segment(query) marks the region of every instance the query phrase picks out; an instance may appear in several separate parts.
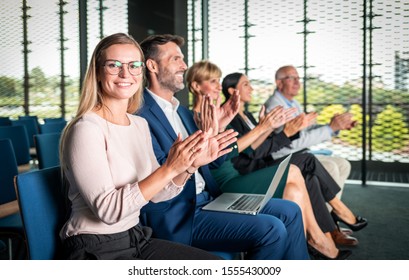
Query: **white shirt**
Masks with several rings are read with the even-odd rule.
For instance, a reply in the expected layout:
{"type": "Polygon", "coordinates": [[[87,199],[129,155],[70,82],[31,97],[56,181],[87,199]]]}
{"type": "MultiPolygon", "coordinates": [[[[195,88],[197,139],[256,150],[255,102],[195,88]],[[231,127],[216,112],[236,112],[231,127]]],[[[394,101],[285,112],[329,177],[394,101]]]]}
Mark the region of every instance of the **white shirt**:
{"type": "MultiPolygon", "coordinates": [[[[180,103],[174,96],[170,102],[160,97],[148,90],[149,93],[163,111],[168,120],[176,134],[181,133],[183,139],[187,138],[189,135],[180,117],[177,112],[178,106],[179,108],[180,103]]],[[[205,185],[205,181],[201,174],[196,170],[195,175],[196,194],[201,193],[204,189],[205,185]]]]}

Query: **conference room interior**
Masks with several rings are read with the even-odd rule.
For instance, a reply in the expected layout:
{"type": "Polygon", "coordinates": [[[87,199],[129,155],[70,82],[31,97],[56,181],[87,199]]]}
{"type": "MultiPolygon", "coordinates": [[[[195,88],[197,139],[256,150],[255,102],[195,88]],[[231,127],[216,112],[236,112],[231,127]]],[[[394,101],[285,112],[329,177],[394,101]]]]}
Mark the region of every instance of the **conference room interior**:
{"type": "MultiPolygon", "coordinates": [[[[301,1],[201,0],[156,0],[148,1],[130,0],[56,1],[28,0],[16,1],[6,0],[0,12],[0,55],[2,63],[0,70],[0,128],[8,126],[23,126],[26,131],[29,153],[20,157],[21,151],[16,151],[17,175],[53,167],[57,156],[58,140],[62,130],[75,115],[82,83],[93,49],[101,38],[117,32],[129,33],[139,42],[151,34],[177,34],[186,39],[182,49],[188,66],[200,60],[209,60],[221,67],[223,75],[234,72],[242,72],[248,76],[254,88],[252,101],[246,108],[257,118],[261,106],[275,90],[274,72],[282,65],[295,65],[300,76],[301,90],[297,98],[306,112],[317,111],[319,115],[318,122],[327,123],[334,114],[350,111],[359,125],[348,131],[342,131],[330,141],[311,147],[315,153],[343,157],[351,163],[352,168],[342,193],[342,200],[358,213],[368,219],[367,229],[353,233],[360,243],[352,249],[351,260],[404,260],[409,258],[409,210],[406,205],[409,198],[409,80],[409,0],[395,1],[382,0],[325,2],[308,0],[301,1]],[[47,161],[51,149],[53,158],[47,161]]],[[[20,217],[17,197],[10,200],[7,193],[0,200],[0,259],[30,259],[26,250],[24,230],[14,224],[20,217]]],[[[193,100],[186,87],[175,95],[182,104],[191,108],[193,100]]]]}

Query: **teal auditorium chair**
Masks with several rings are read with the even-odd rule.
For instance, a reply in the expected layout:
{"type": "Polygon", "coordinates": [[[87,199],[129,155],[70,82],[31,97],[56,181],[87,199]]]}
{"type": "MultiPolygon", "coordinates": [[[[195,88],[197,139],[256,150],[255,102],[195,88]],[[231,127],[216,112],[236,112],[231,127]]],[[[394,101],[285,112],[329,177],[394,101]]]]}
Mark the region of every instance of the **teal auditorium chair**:
{"type": "Polygon", "coordinates": [[[40,169],[46,168],[59,165],[59,145],[61,133],[47,133],[45,134],[39,134],[34,136],[34,140],[37,153],[38,167],[40,169]]]}
{"type": "MultiPolygon", "coordinates": [[[[54,167],[36,170],[20,174],[15,177],[15,186],[27,243],[29,259],[36,260],[44,259],[42,260],[58,259],[61,246],[61,242],[59,238],[59,231],[62,227],[66,219],[66,212],[61,179],[60,166],[54,167]]],[[[211,252],[225,259],[239,259],[241,253],[219,252],[211,252]]]]}
{"type": "Polygon", "coordinates": [[[44,123],[48,123],[59,122],[65,122],[65,119],[62,117],[57,117],[55,118],[45,118],[43,119],[44,123]]]}
{"type": "Polygon", "coordinates": [[[61,242],[59,236],[59,232],[63,225],[66,217],[65,202],[62,187],[60,167],[56,166],[39,170],[35,170],[17,175],[15,178],[15,185],[19,206],[27,243],[29,260],[45,260],[58,259],[61,246],[61,242]]]}
{"type": "Polygon", "coordinates": [[[67,123],[65,120],[64,121],[52,122],[47,122],[41,125],[40,126],[40,130],[41,134],[62,132],[65,127],[67,123]]]}
{"type": "Polygon", "coordinates": [[[30,146],[31,147],[33,148],[34,146],[34,135],[39,134],[39,129],[38,124],[35,119],[31,118],[29,118],[25,119],[13,120],[12,123],[13,126],[21,125],[25,127],[27,131],[28,138],[30,146]]]}
{"type": "Polygon", "coordinates": [[[26,129],[23,125],[17,125],[15,126],[4,126],[0,127],[0,138],[7,138],[11,140],[16,158],[17,164],[19,166],[25,165],[29,164],[31,159],[30,152],[30,147],[26,129]]]}
{"type": "Polygon", "coordinates": [[[0,239],[0,253],[2,253],[7,249],[7,245],[2,241],[0,239]]]}
{"type": "Polygon", "coordinates": [[[9,117],[0,117],[0,126],[10,126],[12,125],[11,121],[9,117]]]}
{"type": "Polygon", "coordinates": [[[22,116],[18,116],[18,120],[25,120],[29,119],[34,120],[37,126],[37,131],[39,128],[39,124],[38,117],[35,115],[24,115],[22,116]]]}
{"type": "Polygon", "coordinates": [[[245,253],[233,252],[215,251],[209,251],[209,252],[222,258],[225,260],[239,260],[243,259],[243,254],[245,253]]]}
{"type": "MultiPolygon", "coordinates": [[[[17,199],[13,181],[15,176],[18,174],[18,169],[13,147],[10,139],[0,139],[0,153],[1,157],[0,164],[0,206],[8,205],[17,199]]],[[[24,235],[22,221],[16,206],[16,212],[12,213],[8,211],[0,216],[0,235],[6,237],[8,241],[8,249],[9,259],[13,259],[13,238],[16,238],[24,243],[24,235]]]]}
{"type": "Polygon", "coordinates": [[[0,152],[1,156],[0,165],[0,204],[2,204],[16,200],[16,196],[14,188],[13,179],[18,173],[18,169],[16,160],[14,150],[12,143],[10,139],[5,138],[0,140],[0,152]]]}

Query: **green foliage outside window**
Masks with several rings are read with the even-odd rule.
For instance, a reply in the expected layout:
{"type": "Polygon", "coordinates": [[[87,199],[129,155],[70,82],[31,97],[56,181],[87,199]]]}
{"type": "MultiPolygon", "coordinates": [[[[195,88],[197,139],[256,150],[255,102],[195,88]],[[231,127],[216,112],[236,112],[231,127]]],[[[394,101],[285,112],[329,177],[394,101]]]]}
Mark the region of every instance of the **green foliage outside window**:
{"type": "MultiPolygon", "coordinates": [[[[53,76],[46,76],[40,67],[36,67],[31,70],[29,74],[30,79],[29,98],[29,105],[30,115],[36,115],[40,119],[54,117],[61,117],[61,87],[60,85],[61,77],[57,75],[53,76]]],[[[24,114],[24,102],[23,79],[19,79],[5,76],[0,76],[0,116],[8,116],[15,119],[24,114]]],[[[65,77],[65,105],[66,119],[68,120],[75,115],[79,101],[78,84],[79,80],[65,77]]]]}
{"type": "MultiPolygon", "coordinates": [[[[380,152],[398,152],[408,147],[409,143],[409,131],[407,122],[401,110],[391,105],[387,105],[380,113],[375,116],[375,120],[372,126],[372,150],[380,152]]],[[[362,135],[362,110],[361,106],[357,104],[353,104],[349,110],[353,115],[353,119],[359,122],[357,126],[350,130],[344,130],[339,133],[338,137],[343,143],[347,143],[354,146],[361,147],[362,135]]],[[[317,123],[322,124],[329,123],[334,114],[340,114],[346,111],[341,104],[325,106],[317,119],[317,123]]],[[[367,128],[367,139],[369,135],[369,128],[367,128]]],[[[367,124],[369,124],[369,116],[367,116],[367,124]]]]}
{"type": "MultiPolygon", "coordinates": [[[[312,79],[308,81],[307,111],[310,112],[314,111],[319,113],[317,120],[317,124],[324,124],[329,123],[334,114],[340,114],[347,111],[353,113],[353,119],[357,121],[358,125],[350,130],[342,130],[334,140],[334,142],[344,145],[349,145],[355,147],[362,147],[362,109],[360,104],[362,96],[362,89],[350,82],[340,86],[322,81],[318,79],[312,79]]],[[[405,116],[405,110],[397,108],[403,106],[408,106],[409,93],[396,90],[392,90],[380,88],[374,88],[372,93],[373,101],[373,106],[377,111],[373,112],[372,137],[372,150],[379,152],[392,152],[396,153],[409,150],[409,137],[408,120],[405,116]]],[[[263,92],[268,91],[265,86],[260,85],[257,83],[253,94],[252,103],[248,105],[248,109],[257,119],[260,107],[268,97],[263,92]]],[[[367,113],[366,119],[367,127],[366,138],[369,139],[369,133],[370,119],[367,113]]],[[[303,104],[303,95],[301,91],[296,97],[296,100],[303,104]]]]}
{"type": "Polygon", "coordinates": [[[387,105],[385,109],[382,112],[378,114],[374,124],[372,128],[373,138],[373,150],[377,151],[398,152],[403,148],[409,145],[409,131],[407,123],[405,122],[405,118],[401,110],[390,105],[387,105]]]}

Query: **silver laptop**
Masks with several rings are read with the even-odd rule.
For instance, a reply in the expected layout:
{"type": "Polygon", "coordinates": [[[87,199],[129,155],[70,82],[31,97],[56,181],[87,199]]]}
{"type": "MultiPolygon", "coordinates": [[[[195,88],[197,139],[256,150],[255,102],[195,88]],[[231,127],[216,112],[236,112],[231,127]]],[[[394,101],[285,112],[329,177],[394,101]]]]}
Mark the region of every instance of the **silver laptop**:
{"type": "Polygon", "coordinates": [[[202,208],[203,210],[214,211],[228,212],[245,214],[256,215],[267,203],[273,196],[276,191],[282,177],[289,163],[291,157],[291,153],[280,163],[274,176],[265,194],[234,193],[230,193],[226,192],[217,197],[217,198],[202,208]]]}

